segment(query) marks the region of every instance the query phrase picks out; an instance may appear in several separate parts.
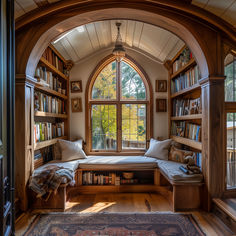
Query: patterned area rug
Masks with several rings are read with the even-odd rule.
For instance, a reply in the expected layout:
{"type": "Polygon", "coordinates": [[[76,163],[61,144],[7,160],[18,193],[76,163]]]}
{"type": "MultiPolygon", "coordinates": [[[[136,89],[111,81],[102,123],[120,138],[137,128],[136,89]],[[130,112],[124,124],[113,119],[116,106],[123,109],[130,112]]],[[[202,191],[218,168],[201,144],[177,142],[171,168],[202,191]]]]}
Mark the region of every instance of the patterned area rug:
{"type": "Polygon", "coordinates": [[[182,214],[160,213],[93,213],[89,214],[81,213],[52,213],[48,214],[42,214],[37,216],[24,234],[26,236],[37,236],[41,235],[52,236],[94,236],[98,235],[103,236],[157,236],[201,236],[205,235],[200,228],[194,219],[191,214],[182,214]]]}

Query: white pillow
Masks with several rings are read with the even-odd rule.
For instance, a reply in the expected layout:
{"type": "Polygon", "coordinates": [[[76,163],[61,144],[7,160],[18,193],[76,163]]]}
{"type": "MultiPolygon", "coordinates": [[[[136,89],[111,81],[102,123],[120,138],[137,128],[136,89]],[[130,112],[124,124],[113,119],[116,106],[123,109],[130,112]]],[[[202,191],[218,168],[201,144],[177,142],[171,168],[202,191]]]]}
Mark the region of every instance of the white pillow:
{"type": "Polygon", "coordinates": [[[80,140],[73,142],[65,140],[58,140],[59,143],[61,148],[62,156],[61,160],[64,161],[68,161],[76,159],[85,159],[86,157],[86,155],[82,149],[82,144],[81,140],[80,140]]]}
{"type": "Polygon", "coordinates": [[[168,160],[168,153],[170,145],[172,141],[173,140],[169,139],[162,141],[158,141],[154,139],[151,139],[150,141],[150,145],[148,150],[147,151],[144,155],[150,157],[166,160],[168,160]]]}

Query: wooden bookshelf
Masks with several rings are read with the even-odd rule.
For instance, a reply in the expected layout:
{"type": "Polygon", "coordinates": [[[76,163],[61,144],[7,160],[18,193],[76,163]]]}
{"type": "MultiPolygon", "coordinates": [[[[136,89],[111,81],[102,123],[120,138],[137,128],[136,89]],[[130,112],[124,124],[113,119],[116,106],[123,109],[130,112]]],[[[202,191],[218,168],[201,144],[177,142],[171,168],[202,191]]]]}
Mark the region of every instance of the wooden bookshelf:
{"type": "Polygon", "coordinates": [[[202,149],[202,143],[197,141],[182,137],[176,136],[171,136],[171,139],[177,142],[193,148],[201,151],[202,149]]]}
{"type": "Polygon", "coordinates": [[[198,120],[202,119],[202,114],[191,114],[193,115],[178,116],[173,116],[172,115],[171,120],[181,120],[179,121],[184,120],[198,120]]]}
{"type": "MultiPolygon", "coordinates": [[[[180,105],[186,106],[184,102],[185,99],[190,100],[198,99],[201,95],[201,87],[198,82],[189,87],[179,91],[171,94],[171,83],[174,83],[174,79],[176,79],[184,73],[188,73],[188,70],[192,69],[196,66],[196,62],[194,58],[190,59],[187,64],[180,68],[173,74],[173,63],[175,66],[175,61],[179,59],[182,53],[186,48],[186,46],[181,49],[171,61],[171,65],[169,69],[169,85],[168,89],[169,93],[168,95],[169,101],[169,125],[170,129],[169,130],[169,134],[170,138],[177,142],[187,146],[191,149],[194,149],[200,151],[202,150],[202,143],[189,138],[182,137],[174,135],[171,132],[172,122],[186,122],[194,125],[201,126],[202,120],[202,114],[196,114],[177,116],[173,116],[173,110],[177,110],[177,114],[180,105]],[[176,105],[175,99],[183,100],[183,103],[179,103],[179,105],[176,105]],[[176,107],[173,109],[174,104],[176,107]]],[[[196,82],[192,76],[195,76],[195,74],[186,75],[188,76],[182,77],[183,81],[187,80],[196,82]]],[[[191,107],[189,106],[187,112],[191,113],[190,112],[191,107]]],[[[182,107],[182,111],[187,108],[186,107],[182,107]]],[[[185,131],[183,127],[183,131],[186,135],[186,129],[185,131]]],[[[184,60],[188,60],[188,58],[184,58],[184,60]]],[[[188,54],[184,54],[183,57],[188,54]]],[[[196,108],[200,109],[199,107],[196,108]]]]}
{"type": "Polygon", "coordinates": [[[196,64],[195,59],[193,58],[191,58],[189,62],[182,67],[177,71],[170,76],[171,79],[174,79],[176,77],[180,74],[186,71],[196,64]]]}
{"type": "MultiPolygon", "coordinates": [[[[50,53],[55,54],[61,61],[61,65],[60,70],[67,68],[67,62],[52,45],[49,45],[49,48],[46,49],[39,62],[38,67],[45,67],[47,72],[52,72],[53,76],[52,81],[47,82],[52,85],[53,81],[53,85],[54,90],[50,87],[45,86],[40,83],[35,83],[34,89],[39,95],[39,92],[43,94],[40,101],[37,102],[37,106],[42,106],[38,109],[42,111],[34,111],[34,124],[32,134],[35,132],[37,135],[42,132],[44,133],[43,126],[38,126],[39,123],[43,124],[50,123],[52,126],[44,126],[48,131],[44,131],[45,138],[50,137],[49,133],[54,126],[54,131],[60,135],[58,128],[65,126],[64,127],[64,132],[63,136],[56,138],[48,140],[35,143],[35,139],[33,143],[34,151],[45,148],[52,145],[56,144],[58,139],[67,139],[69,136],[69,83],[69,77],[65,75],[60,71],[46,59],[45,55],[50,57],[50,53]],[[49,112],[43,112],[49,110],[45,108],[53,107],[53,105],[48,103],[51,102],[53,98],[57,99],[63,106],[58,105],[58,109],[62,109],[58,112],[65,112],[68,114],[61,114],[49,112]],[[60,93],[56,90],[58,87],[57,82],[60,82],[60,88],[65,90],[65,94],[60,93]],[[51,96],[52,99],[47,99],[46,95],[47,96],[51,96]],[[57,81],[55,86],[54,78],[57,81]],[[63,107],[64,109],[59,108],[63,107]],[[64,123],[63,125],[60,123],[64,123]]],[[[37,140],[41,139],[37,136],[37,140]]],[[[42,153],[46,152],[42,149],[42,153]]],[[[54,109],[50,109],[51,112],[54,109]]],[[[33,165],[32,169],[35,167],[33,165]]]]}
{"type": "Polygon", "coordinates": [[[54,66],[44,58],[42,56],[40,59],[40,62],[44,64],[45,68],[46,66],[48,70],[56,74],[65,80],[69,80],[69,78],[60,71],[54,66]]]}
{"type": "Polygon", "coordinates": [[[67,96],[56,91],[51,89],[48,87],[46,87],[38,83],[36,84],[35,85],[35,89],[45,93],[49,95],[51,95],[61,98],[65,100],[69,98],[67,96]]]}
{"type": "Polygon", "coordinates": [[[38,111],[36,112],[35,112],[34,116],[37,117],[52,117],[57,118],[66,119],[68,118],[67,114],[61,114],[51,113],[38,111]]]}
{"type": "Polygon", "coordinates": [[[35,146],[34,150],[38,150],[54,144],[56,144],[59,139],[67,139],[67,136],[64,136],[60,137],[49,140],[36,143],[35,146]]]}

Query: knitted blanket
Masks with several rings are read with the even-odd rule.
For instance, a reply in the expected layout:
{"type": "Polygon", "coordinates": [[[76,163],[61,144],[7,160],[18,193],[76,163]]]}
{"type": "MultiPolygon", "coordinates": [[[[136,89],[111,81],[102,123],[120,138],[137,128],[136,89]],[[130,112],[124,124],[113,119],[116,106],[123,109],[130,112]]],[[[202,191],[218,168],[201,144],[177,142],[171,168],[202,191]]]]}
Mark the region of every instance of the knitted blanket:
{"type": "Polygon", "coordinates": [[[55,195],[56,193],[58,188],[62,183],[65,184],[67,183],[71,185],[74,185],[75,181],[74,180],[74,171],[61,167],[55,166],[57,165],[53,165],[47,166],[47,165],[39,171],[38,170],[34,171],[33,175],[30,178],[29,184],[29,188],[33,190],[38,195],[36,196],[47,200],[49,199],[51,193],[54,192],[55,195]]]}

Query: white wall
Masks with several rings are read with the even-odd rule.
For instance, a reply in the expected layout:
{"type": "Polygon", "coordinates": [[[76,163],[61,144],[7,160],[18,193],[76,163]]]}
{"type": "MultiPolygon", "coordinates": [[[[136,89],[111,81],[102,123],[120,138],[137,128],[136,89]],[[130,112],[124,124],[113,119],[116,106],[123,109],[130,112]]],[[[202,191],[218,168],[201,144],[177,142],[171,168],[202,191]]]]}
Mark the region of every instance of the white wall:
{"type": "MultiPolygon", "coordinates": [[[[83,93],[71,93],[70,96],[71,98],[82,97],[83,111],[78,113],[72,113],[70,104],[70,135],[72,139],[76,137],[82,137],[85,141],[85,90],[87,82],[91,74],[99,62],[105,57],[111,53],[111,51],[106,51],[100,52],[87,58],[81,62],[77,64],[75,64],[71,71],[70,76],[70,81],[82,80],[82,85],[83,93]]],[[[156,113],[156,98],[167,98],[167,93],[155,93],[155,80],[168,80],[168,73],[164,66],[154,61],[143,55],[137,53],[133,51],[127,50],[127,54],[133,58],[144,70],[147,74],[152,83],[154,104],[153,111],[154,116],[153,123],[153,134],[154,138],[160,137],[167,138],[168,136],[168,113],[156,113]]]]}

